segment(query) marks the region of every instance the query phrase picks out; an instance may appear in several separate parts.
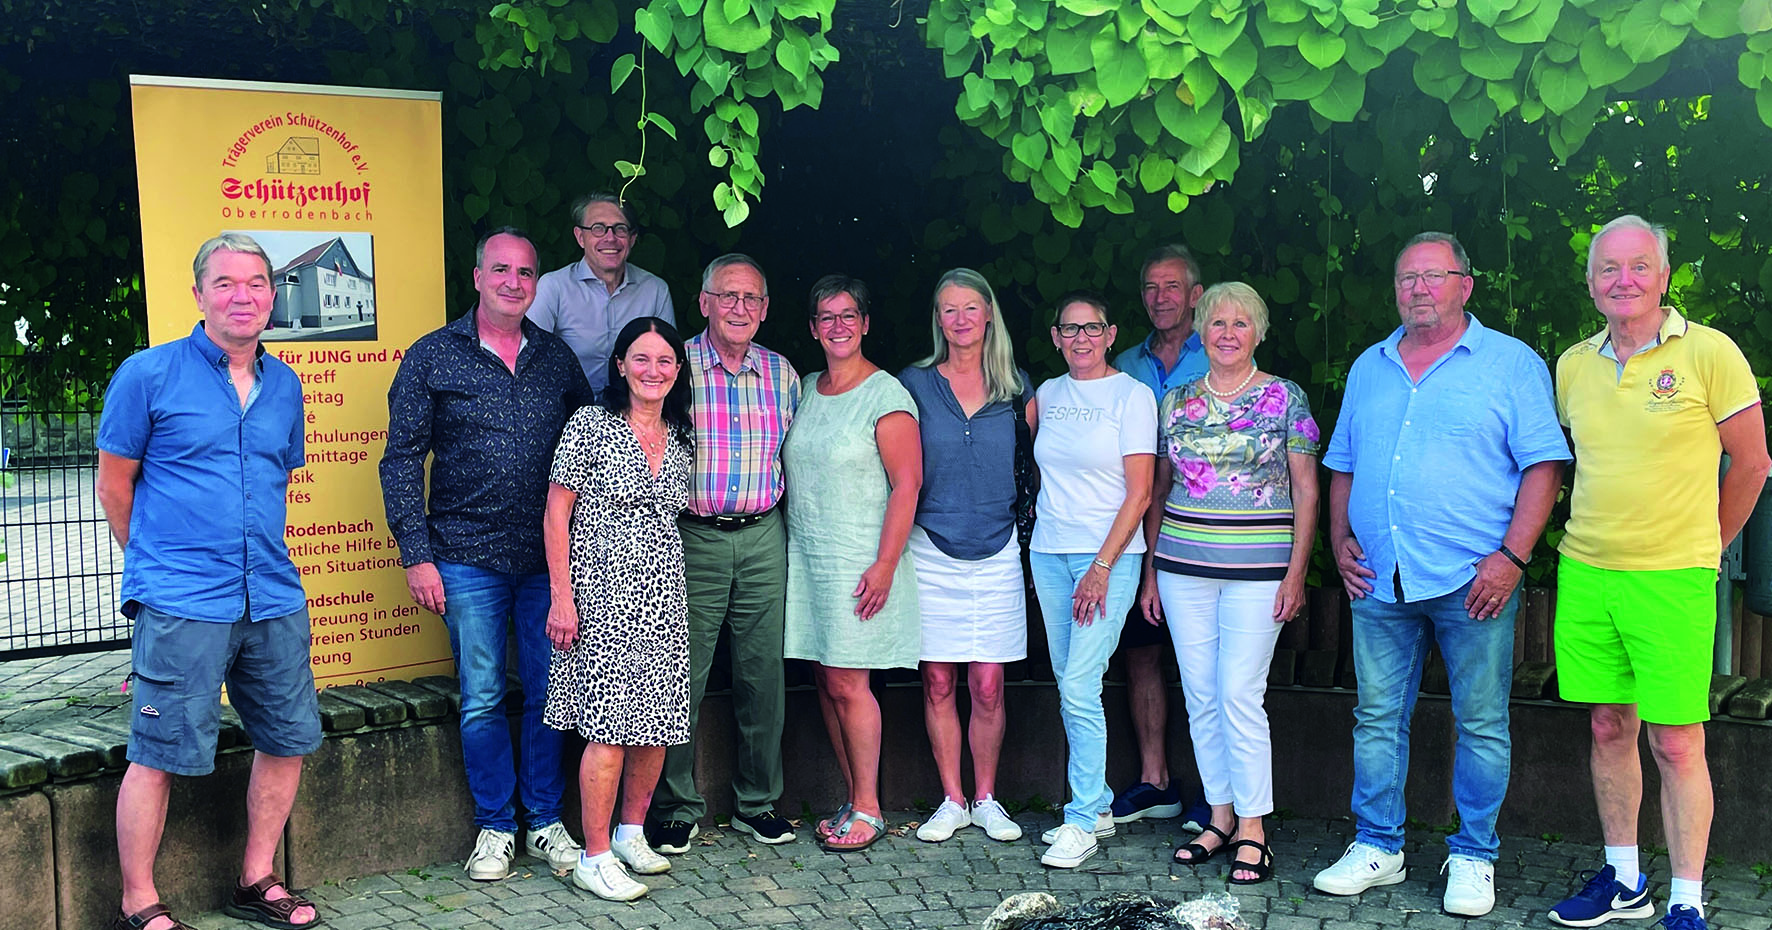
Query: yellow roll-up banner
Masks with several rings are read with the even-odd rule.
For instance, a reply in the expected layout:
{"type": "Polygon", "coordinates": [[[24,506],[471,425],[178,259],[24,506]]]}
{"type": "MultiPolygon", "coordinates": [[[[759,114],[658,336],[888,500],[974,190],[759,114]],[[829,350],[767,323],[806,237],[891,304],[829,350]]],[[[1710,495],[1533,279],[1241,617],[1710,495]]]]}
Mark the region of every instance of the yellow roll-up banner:
{"type": "Polygon", "coordinates": [[[452,672],[447,632],[439,618],[413,605],[385,518],[377,469],[387,436],[387,390],[406,346],[444,322],[440,93],[134,75],[131,79],[150,342],[157,344],[184,337],[201,316],[192,296],[192,258],[200,244],[223,231],[254,237],[271,258],[276,299],[263,345],[296,370],[304,385],[306,466],[290,476],[287,541],[309,601],[313,674],[320,688],[452,672]]]}

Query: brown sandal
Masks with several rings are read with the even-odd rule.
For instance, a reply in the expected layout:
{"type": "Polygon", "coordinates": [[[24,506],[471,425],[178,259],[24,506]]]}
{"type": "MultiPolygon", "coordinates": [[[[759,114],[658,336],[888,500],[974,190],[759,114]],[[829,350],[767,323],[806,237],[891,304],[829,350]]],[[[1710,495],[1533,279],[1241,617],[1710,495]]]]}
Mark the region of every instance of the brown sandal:
{"type": "Polygon", "coordinates": [[[141,930],[154,919],[164,916],[171,921],[165,930],[194,930],[187,925],[172,917],[169,909],[164,903],[156,902],[133,914],[119,913],[109,926],[110,930],[141,930]]]}
{"type": "Polygon", "coordinates": [[[296,894],[273,874],[249,886],[236,885],[231,900],[222,908],[227,915],[239,919],[256,922],[280,930],[299,930],[321,924],[322,920],[314,903],[296,894]],[[305,923],[292,922],[293,913],[301,907],[315,908],[315,918],[305,923]],[[280,885],[286,893],[285,897],[273,900],[266,897],[268,891],[280,885]]]}

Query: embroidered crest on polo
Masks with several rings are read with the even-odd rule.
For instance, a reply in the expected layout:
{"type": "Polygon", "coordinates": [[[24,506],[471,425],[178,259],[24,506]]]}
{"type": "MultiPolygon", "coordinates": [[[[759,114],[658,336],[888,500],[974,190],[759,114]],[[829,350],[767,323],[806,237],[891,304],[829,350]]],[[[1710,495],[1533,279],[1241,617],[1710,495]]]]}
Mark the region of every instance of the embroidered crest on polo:
{"type": "Polygon", "coordinates": [[[1655,379],[1651,388],[1651,394],[1658,400],[1668,400],[1677,395],[1680,386],[1684,379],[1676,375],[1675,371],[1671,368],[1663,368],[1655,379]]]}

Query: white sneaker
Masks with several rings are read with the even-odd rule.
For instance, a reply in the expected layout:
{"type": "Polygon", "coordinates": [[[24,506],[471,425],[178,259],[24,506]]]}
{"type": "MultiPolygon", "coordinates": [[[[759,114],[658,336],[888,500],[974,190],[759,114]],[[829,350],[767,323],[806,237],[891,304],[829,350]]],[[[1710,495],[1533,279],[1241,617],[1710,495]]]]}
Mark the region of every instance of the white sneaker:
{"type": "Polygon", "coordinates": [[[1350,845],[1338,861],[1315,876],[1312,886],[1323,892],[1336,895],[1356,895],[1372,887],[1400,883],[1407,879],[1403,853],[1389,853],[1368,844],[1356,842],[1350,845]]]}
{"type": "Polygon", "coordinates": [[[1008,842],[1020,839],[1024,831],[1009,815],[996,799],[988,797],[975,801],[971,813],[971,822],[985,831],[990,838],[997,841],[1008,842]]]}
{"type": "MultiPolygon", "coordinates": [[[[1110,811],[1098,814],[1094,831],[1094,838],[1105,838],[1115,836],[1117,828],[1110,811]]],[[[1043,832],[1040,839],[1042,843],[1049,845],[1055,843],[1061,826],[1052,828],[1043,832]]]]}
{"type": "Polygon", "coordinates": [[[514,833],[485,828],[480,831],[473,852],[465,864],[465,869],[470,879],[477,881],[496,881],[510,876],[510,865],[515,846],[514,833]]]}
{"type": "Polygon", "coordinates": [[[649,892],[649,887],[631,878],[620,862],[613,857],[594,862],[582,857],[572,872],[572,882],[580,888],[591,892],[601,898],[613,901],[633,901],[649,892]]]}
{"type": "Polygon", "coordinates": [[[625,841],[616,840],[611,842],[611,849],[614,855],[638,874],[649,875],[661,874],[669,871],[672,865],[669,859],[655,851],[647,842],[643,834],[638,834],[625,841]]]}
{"type": "Polygon", "coordinates": [[[938,843],[947,840],[959,829],[971,825],[972,821],[965,806],[951,798],[944,798],[943,804],[916,830],[916,837],[923,842],[938,843]]]}
{"type": "Polygon", "coordinates": [[[1443,908],[1449,914],[1462,917],[1480,917],[1489,913],[1495,904],[1493,863],[1480,859],[1456,855],[1448,858],[1441,868],[1442,874],[1447,874],[1447,883],[1443,899],[1443,908]]]}
{"type": "Polygon", "coordinates": [[[1066,823],[1056,828],[1053,843],[1040,859],[1042,865],[1055,868],[1075,868],[1098,852],[1099,847],[1095,836],[1074,825],[1066,823]]]}
{"type": "Polygon", "coordinates": [[[532,829],[527,832],[525,846],[527,853],[536,858],[546,860],[554,871],[563,871],[574,868],[583,849],[570,835],[563,823],[557,821],[539,830],[532,829]]]}

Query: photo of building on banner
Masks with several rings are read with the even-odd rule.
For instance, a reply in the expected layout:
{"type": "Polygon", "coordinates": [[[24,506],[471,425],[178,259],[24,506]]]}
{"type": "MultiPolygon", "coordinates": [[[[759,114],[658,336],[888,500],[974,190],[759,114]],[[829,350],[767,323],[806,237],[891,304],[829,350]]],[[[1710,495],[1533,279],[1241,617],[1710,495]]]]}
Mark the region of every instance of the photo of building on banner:
{"type": "Polygon", "coordinates": [[[386,519],[376,470],[387,439],[387,390],[406,346],[444,322],[440,95],[430,92],[137,76],[131,78],[141,203],[150,343],[157,344],[187,337],[198,319],[191,297],[191,256],[203,241],[224,233],[248,236],[266,252],[275,299],[261,341],[264,351],[289,365],[301,380],[305,465],[292,471],[286,497],[288,551],[299,571],[309,610],[311,661],[318,688],[453,672],[447,633],[441,619],[413,604],[386,519]]]}

